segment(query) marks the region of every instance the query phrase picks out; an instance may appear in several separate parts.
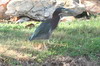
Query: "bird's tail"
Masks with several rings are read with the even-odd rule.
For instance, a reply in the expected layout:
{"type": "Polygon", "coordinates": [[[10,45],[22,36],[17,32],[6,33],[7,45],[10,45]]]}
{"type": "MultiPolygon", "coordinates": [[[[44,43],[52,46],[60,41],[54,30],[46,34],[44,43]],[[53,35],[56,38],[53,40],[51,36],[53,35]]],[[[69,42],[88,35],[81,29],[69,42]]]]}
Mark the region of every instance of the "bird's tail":
{"type": "Polygon", "coordinates": [[[48,40],[50,38],[50,34],[48,33],[49,34],[44,34],[37,36],[36,36],[33,34],[29,39],[29,41],[36,40],[48,40]]]}
{"type": "Polygon", "coordinates": [[[30,42],[31,41],[34,40],[34,35],[33,33],[31,37],[29,37],[30,42]]]}

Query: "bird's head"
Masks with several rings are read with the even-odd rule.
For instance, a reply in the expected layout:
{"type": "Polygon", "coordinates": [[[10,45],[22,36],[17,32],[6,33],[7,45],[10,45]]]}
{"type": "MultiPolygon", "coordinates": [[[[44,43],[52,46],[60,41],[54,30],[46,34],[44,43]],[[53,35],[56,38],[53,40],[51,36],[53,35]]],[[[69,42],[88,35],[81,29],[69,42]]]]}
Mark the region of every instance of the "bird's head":
{"type": "Polygon", "coordinates": [[[73,14],[73,12],[76,13],[72,10],[67,8],[60,7],[58,8],[54,11],[53,16],[59,16],[63,14],[66,16],[73,16],[72,12],[73,14]]]}

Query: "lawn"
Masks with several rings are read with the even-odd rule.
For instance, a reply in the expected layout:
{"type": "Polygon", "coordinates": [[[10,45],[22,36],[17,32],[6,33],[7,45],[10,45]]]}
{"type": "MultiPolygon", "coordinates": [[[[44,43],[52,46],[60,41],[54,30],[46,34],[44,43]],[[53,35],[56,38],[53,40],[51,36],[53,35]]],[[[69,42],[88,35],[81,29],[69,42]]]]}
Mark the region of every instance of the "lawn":
{"type": "Polygon", "coordinates": [[[86,55],[90,57],[91,59],[96,60],[100,59],[100,17],[96,17],[98,18],[92,18],[89,20],[76,20],[72,22],[61,22],[58,27],[53,33],[49,40],[39,40],[29,41],[28,39],[34,31],[39,24],[36,23],[36,26],[30,29],[29,28],[25,28],[25,25],[29,23],[15,24],[16,23],[9,24],[1,23],[0,26],[0,56],[6,59],[7,62],[10,62],[11,65],[14,66],[17,64],[20,66],[19,62],[17,61],[24,60],[34,59],[38,62],[42,62],[45,58],[52,56],[58,56],[56,55],[66,56],[72,56],[70,57],[82,56],[86,55]]]}

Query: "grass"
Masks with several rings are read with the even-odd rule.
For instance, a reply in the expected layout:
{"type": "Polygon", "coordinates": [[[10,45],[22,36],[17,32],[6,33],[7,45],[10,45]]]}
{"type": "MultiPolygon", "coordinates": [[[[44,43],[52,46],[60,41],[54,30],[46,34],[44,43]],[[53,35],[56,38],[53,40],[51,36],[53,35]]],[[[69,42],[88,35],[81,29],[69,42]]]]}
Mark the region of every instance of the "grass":
{"type": "MultiPolygon", "coordinates": [[[[100,17],[95,18],[97,19],[92,18],[91,20],[77,20],[73,22],[65,22],[59,23],[59,27],[54,31],[50,39],[42,41],[44,40],[31,41],[33,42],[28,41],[29,36],[31,36],[31,35],[35,29],[39,24],[36,24],[36,27],[34,27],[31,29],[25,28],[26,23],[20,24],[0,24],[0,53],[1,57],[6,57],[10,59],[8,62],[11,62],[11,65],[13,66],[17,63],[18,64],[15,60],[15,63],[12,59],[22,60],[23,57],[25,61],[31,58],[36,58],[36,61],[41,62],[46,58],[50,56],[58,55],[67,56],[72,56],[72,57],[88,55],[90,58],[95,59],[100,59],[100,17]],[[47,50],[43,49],[39,51],[38,50],[42,48],[40,48],[37,50],[33,48],[38,47],[34,45],[38,45],[41,44],[45,44],[47,46],[47,50]]],[[[44,46],[43,47],[44,49],[44,46]]]]}

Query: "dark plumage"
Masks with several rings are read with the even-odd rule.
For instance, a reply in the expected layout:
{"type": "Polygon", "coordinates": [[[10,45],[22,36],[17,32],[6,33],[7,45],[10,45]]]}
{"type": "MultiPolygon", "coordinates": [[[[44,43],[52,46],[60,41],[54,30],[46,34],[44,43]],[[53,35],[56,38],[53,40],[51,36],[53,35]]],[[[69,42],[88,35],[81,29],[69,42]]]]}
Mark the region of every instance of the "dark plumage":
{"type": "Polygon", "coordinates": [[[69,12],[71,16],[73,11],[69,10],[70,9],[61,8],[57,8],[54,12],[51,19],[44,20],[40,21],[43,22],[38,26],[33,34],[29,39],[31,42],[31,40],[40,39],[49,39],[50,36],[52,32],[57,26],[60,19],[60,15],[61,13],[65,13],[69,14],[69,12]]]}

